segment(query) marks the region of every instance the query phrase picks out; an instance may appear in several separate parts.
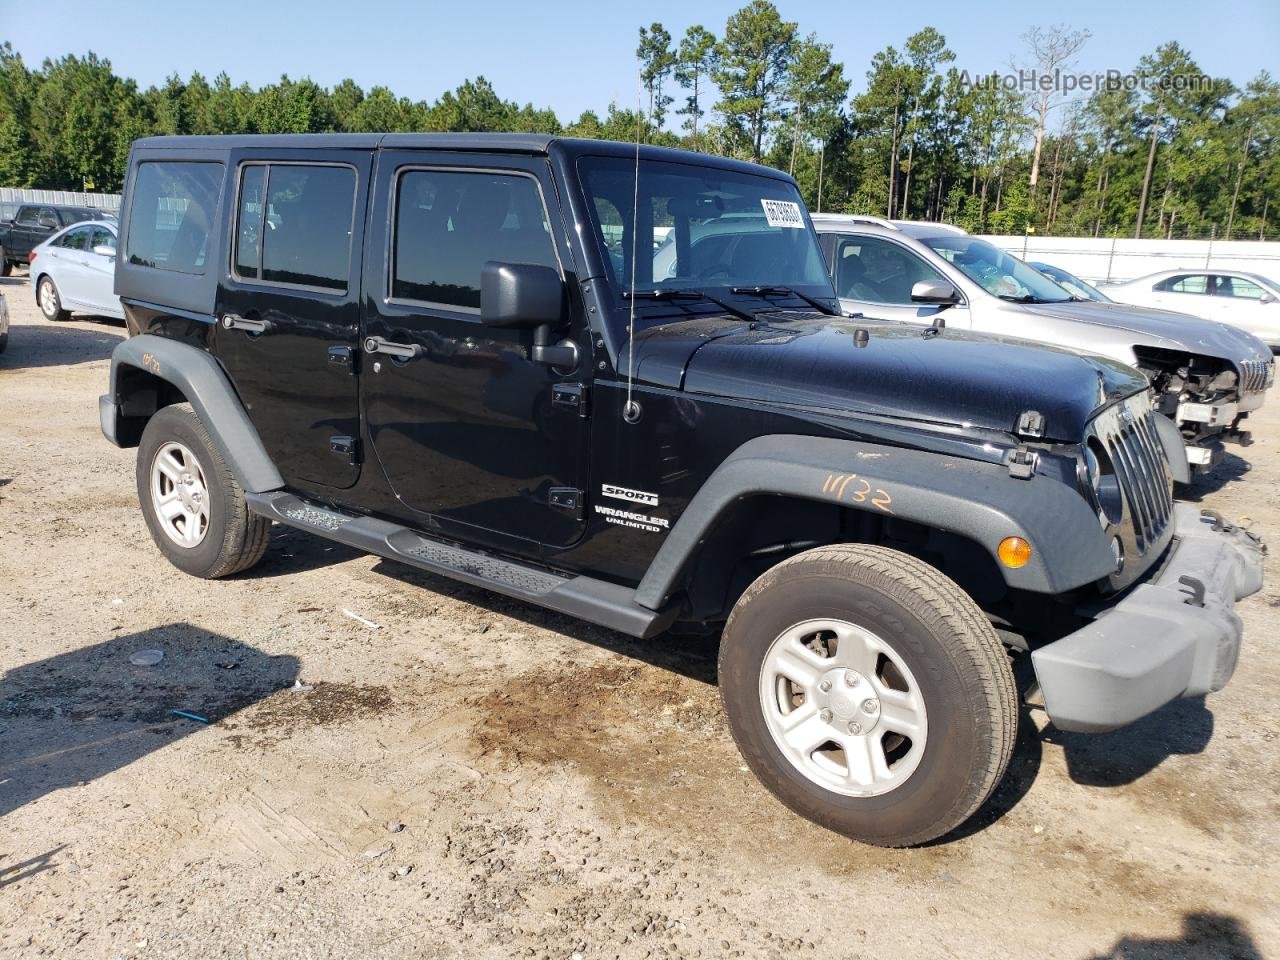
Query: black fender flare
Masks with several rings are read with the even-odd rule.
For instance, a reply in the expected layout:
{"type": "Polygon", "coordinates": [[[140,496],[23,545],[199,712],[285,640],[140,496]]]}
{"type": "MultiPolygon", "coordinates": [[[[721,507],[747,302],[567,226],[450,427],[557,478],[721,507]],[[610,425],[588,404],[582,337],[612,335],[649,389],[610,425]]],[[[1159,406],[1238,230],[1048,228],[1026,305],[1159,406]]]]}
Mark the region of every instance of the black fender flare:
{"type": "Polygon", "coordinates": [[[1058,480],[1038,474],[1026,479],[1011,478],[1006,465],[852,440],[791,435],[767,435],[750,440],[727,457],[702,486],[672,528],[638,586],[635,600],[649,609],[661,609],[670,598],[689,560],[709,535],[718,518],[738,499],[757,494],[775,494],[826,502],[910,520],[970,538],[995,556],[1000,540],[1012,536],[1025,538],[1034,548],[1028,564],[1015,570],[996,563],[1010,587],[1055,595],[1110,575],[1115,569],[1109,545],[1095,514],[1078,492],[1058,480]]]}
{"type": "Polygon", "coordinates": [[[137,425],[125,426],[137,416],[126,409],[128,401],[121,374],[131,368],[171,384],[186,398],[218,447],[226,463],[244,490],[251,493],[263,493],[282,488],[285,482],[267,453],[232,384],[214,357],[204,350],[183,342],[153,335],[144,334],[121,341],[112,352],[109,393],[100,398],[100,415],[102,430],[107,439],[118,446],[136,446],[140,429],[137,425]]]}

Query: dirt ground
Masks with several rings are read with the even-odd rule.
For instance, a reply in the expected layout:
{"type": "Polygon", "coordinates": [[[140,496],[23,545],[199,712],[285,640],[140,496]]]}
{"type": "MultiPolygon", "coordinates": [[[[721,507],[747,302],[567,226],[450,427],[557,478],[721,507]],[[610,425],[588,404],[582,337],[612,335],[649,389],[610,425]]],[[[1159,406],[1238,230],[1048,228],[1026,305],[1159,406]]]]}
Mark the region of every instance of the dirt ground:
{"type": "MultiPolygon", "coordinates": [[[[51,325],[38,315],[25,277],[0,281],[15,323],[0,375],[0,956],[97,958],[710,957],[1033,957],[1078,958],[1279,957],[1280,655],[1276,648],[1280,577],[1272,561],[1264,591],[1241,605],[1247,640],[1233,684],[1207,701],[1181,701],[1123,732],[1093,737],[1059,733],[1028,711],[1010,773],[994,800],[955,836],[922,850],[888,851],[855,844],[791,815],[746,772],[727,733],[714,684],[714,643],[639,642],[277,527],[268,557],[254,572],[223,582],[203,582],[177,573],[151,544],[135,501],[133,452],[114,449],[98,433],[97,402],[122,324],[88,317],[51,325]],[[130,666],[131,653],[163,649],[159,667],[130,666]],[[174,716],[175,709],[207,717],[208,725],[174,716]]],[[[1280,535],[1280,398],[1255,418],[1257,442],[1197,486],[1194,494],[1232,518],[1248,515],[1280,535]]]]}

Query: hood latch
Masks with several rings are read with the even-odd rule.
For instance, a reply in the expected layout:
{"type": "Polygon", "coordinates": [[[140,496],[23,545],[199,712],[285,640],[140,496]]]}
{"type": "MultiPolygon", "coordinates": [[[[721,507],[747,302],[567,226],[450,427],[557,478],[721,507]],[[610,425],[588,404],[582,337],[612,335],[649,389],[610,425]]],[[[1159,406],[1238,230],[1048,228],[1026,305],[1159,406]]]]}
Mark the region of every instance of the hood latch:
{"type": "Polygon", "coordinates": [[[1020,446],[1009,453],[1006,461],[1009,474],[1012,478],[1023,479],[1030,479],[1034,474],[1039,458],[1039,454],[1025,446],[1020,446]]]}
{"type": "Polygon", "coordinates": [[[1020,414],[1016,425],[1015,432],[1018,436],[1026,438],[1043,438],[1045,428],[1045,418],[1039,411],[1028,409],[1020,414]]]}

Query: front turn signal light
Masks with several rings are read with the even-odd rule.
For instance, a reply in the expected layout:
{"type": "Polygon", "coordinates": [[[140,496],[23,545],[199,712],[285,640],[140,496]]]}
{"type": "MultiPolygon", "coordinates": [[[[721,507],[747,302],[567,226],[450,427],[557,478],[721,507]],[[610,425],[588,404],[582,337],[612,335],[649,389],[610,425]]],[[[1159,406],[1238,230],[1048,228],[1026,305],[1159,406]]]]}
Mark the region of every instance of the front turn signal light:
{"type": "Polygon", "coordinates": [[[1007,567],[1015,569],[1025,566],[1029,561],[1032,555],[1032,548],[1028,541],[1019,537],[1006,537],[999,544],[997,553],[1001,562],[1007,567]]]}

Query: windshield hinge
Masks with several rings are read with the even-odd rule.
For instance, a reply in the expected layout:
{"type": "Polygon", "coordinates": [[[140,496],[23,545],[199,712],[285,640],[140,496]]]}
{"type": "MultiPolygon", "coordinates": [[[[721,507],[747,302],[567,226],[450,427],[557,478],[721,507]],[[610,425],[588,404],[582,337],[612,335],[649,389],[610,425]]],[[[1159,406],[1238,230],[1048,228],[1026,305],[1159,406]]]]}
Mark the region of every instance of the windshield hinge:
{"type": "Polygon", "coordinates": [[[1009,453],[1006,462],[1010,476],[1019,479],[1029,479],[1034,475],[1039,458],[1039,454],[1025,446],[1020,446],[1009,453]]]}

